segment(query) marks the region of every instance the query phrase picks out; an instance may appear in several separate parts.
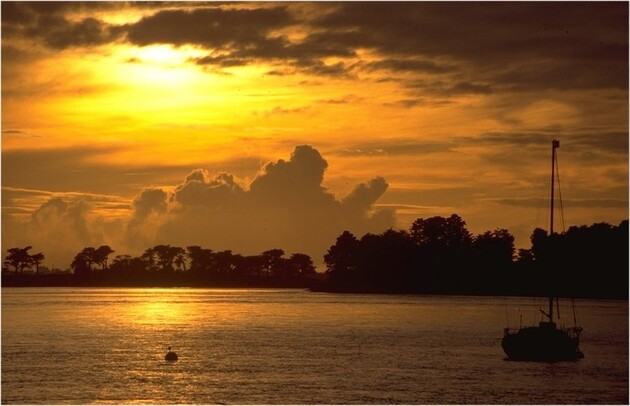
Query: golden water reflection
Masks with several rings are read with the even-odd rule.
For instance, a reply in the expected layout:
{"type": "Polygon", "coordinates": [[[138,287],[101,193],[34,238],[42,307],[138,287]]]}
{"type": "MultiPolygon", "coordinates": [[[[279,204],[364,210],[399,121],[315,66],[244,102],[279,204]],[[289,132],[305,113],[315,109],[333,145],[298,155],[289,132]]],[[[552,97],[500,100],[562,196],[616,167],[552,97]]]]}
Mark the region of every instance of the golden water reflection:
{"type": "Polygon", "coordinates": [[[125,294],[128,299],[126,303],[119,303],[118,312],[112,317],[117,317],[120,323],[129,323],[147,325],[158,325],[197,324],[202,317],[204,324],[219,324],[223,325],[247,323],[251,315],[257,311],[246,303],[241,303],[246,306],[234,306],[234,300],[240,296],[249,296],[249,290],[228,289],[224,290],[214,289],[210,292],[202,289],[158,289],[152,288],[127,290],[125,294]],[[200,313],[200,308],[203,308],[203,313],[200,313]]]}

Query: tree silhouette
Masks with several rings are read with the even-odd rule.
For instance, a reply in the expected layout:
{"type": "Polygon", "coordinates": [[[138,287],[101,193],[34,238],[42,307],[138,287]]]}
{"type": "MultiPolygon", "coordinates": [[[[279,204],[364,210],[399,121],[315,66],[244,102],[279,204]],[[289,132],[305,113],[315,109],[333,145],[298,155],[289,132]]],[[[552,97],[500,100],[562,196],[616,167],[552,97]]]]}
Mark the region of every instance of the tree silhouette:
{"type": "Polygon", "coordinates": [[[108,256],[115,252],[109,245],[103,245],[96,249],[92,253],[92,261],[100,266],[102,270],[107,269],[108,263],[108,256]]]}
{"type": "Polygon", "coordinates": [[[199,246],[188,246],[186,250],[187,250],[187,256],[190,261],[190,271],[201,276],[204,275],[210,271],[212,267],[214,262],[213,251],[210,249],[203,248],[199,246]]]}
{"type": "Polygon", "coordinates": [[[142,259],[146,262],[147,266],[150,271],[156,271],[158,268],[156,264],[156,258],[157,254],[154,248],[149,248],[145,250],[141,256],[142,259]]]}
{"type": "Polygon", "coordinates": [[[27,253],[33,246],[28,246],[23,248],[11,248],[7,250],[9,254],[4,261],[5,265],[14,267],[15,272],[22,274],[25,269],[29,269],[33,263],[33,258],[27,253]]]}
{"type": "Polygon", "coordinates": [[[234,264],[232,250],[227,250],[214,253],[213,256],[215,268],[216,273],[221,274],[228,274],[232,271],[234,264]]]}
{"type": "Polygon", "coordinates": [[[39,266],[45,258],[44,254],[42,253],[39,253],[31,255],[31,260],[32,264],[34,264],[36,268],[36,274],[39,274],[39,266]]]}
{"type": "Polygon", "coordinates": [[[358,274],[365,289],[372,291],[394,292],[399,291],[415,291],[420,289],[419,280],[413,277],[418,272],[415,253],[416,248],[409,234],[405,230],[395,231],[390,229],[380,235],[367,234],[360,240],[357,258],[358,274]]]}
{"type": "Polygon", "coordinates": [[[426,219],[421,218],[414,221],[410,229],[411,238],[418,246],[418,260],[425,276],[425,283],[439,291],[447,291],[456,292],[467,289],[462,276],[469,272],[472,250],[472,236],[466,228],[465,223],[458,215],[453,214],[448,218],[438,216],[426,219]]]}
{"type": "Polygon", "coordinates": [[[514,244],[514,237],[505,229],[497,229],[493,231],[488,231],[475,237],[472,245],[473,249],[473,267],[474,271],[467,274],[463,277],[464,282],[470,286],[474,286],[478,292],[499,292],[501,288],[509,285],[511,280],[510,276],[513,266],[515,249],[514,244]]]}
{"type": "Polygon", "coordinates": [[[326,273],[328,280],[333,287],[344,289],[351,288],[352,284],[356,282],[358,278],[357,270],[358,266],[357,260],[359,245],[358,241],[354,235],[348,231],[344,231],[337,239],[335,244],[329,248],[328,252],[324,255],[324,260],[327,267],[326,273]]]}
{"type": "Polygon", "coordinates": [[[262,252],[261,257],[263,258],[264,264],[263,272],[264,272],[270,275],[278,275],[282,276],[286,275],[287,271],[283,257],[286,253],[281,249],[273,249],[262,252]]]}
{"type": "Polygon", "coordinates": [[[177,267],[179,270],[183,270],[183,272],[186,272],[186,252],[183,248],[179,247],[175,247],[175,253],[174,262],[177,267]]]}
{"type": "Polygon", "coordinates": [[[94,248],[88,247],[85,248],[75,256],[71,264],[71,268],[73,269],[75,275],[82,277],[89,275],[92,271],[91,265],[94,248]]]}
{"type": "MultiPolygon", "coordinates": [[[[514,238],[506,229],[497,229],[472,236],[461,218],[454,214],[449,217],[420,218],[413,222],[408,231],[391,229],[379,234],[365,234],[360,240],[348,231],[342,232],[324,256],[326,268],[325,279],[318,276],[311,258],[304,253],[294,253],[287,259],[282,249],[270,249],[258,255],[243,256],[228,250],[218,252],[198,246],[179,247],[167,245],[157,245],[144,251],[141,256],[117,255],[109,265],[108,258],[115,251],[105,244],[98,248],[86,247],[76,254],[71,264],[75,276],[70,280],[77,285],[100,286],[260,286],[309,287],[333,291],[364,292],[455,294],[511,294],[544,296],[553,292],[555,296],[628,298],[628,219],[615,226],[605,223],[570,227],[568,231],[551,235],[541,229],[532,230],[530,249],[520,249],[515,257],[514,238]]],[[[2,286],[44,285],[52,280],[57,287],[69,283],[68,276],[40,275],[40,265],[45,258],[43,253],[29,255],[30,246],[10,248],[4,262],[2,286]],[[34,266],[36,270],[34,275],[22,275],[34,266]]]]}
{"type": "Polygon", "coordinates": [[[443,217],[438,216],[426,219],[420,218],[414,221],[410,229],[411,236],[416,244],[421,247],[425,247],[457,249],[469,246],[472,241],[472,237],[466,228],[466,223],[456,214],[452,214],[448,219],[443,217]]]}
{"type": "Polygon", "coordinates": [[[153,247],[153,251],[157,257],[157,265],[161,271],[167,272],[174,270],[173,265],[174,259],[176,255],[175,250],[174,251],[170,245],[157,245],[153,247]]]}
{"type": "Polygon", "coordinates": [[[312,276],[316,274],[316,270],[313,263],[311,257],[305,254],[301,253],[293,253],[290,259],[290,266],[292,269],[292,275],[308,276],[312,276]]]}

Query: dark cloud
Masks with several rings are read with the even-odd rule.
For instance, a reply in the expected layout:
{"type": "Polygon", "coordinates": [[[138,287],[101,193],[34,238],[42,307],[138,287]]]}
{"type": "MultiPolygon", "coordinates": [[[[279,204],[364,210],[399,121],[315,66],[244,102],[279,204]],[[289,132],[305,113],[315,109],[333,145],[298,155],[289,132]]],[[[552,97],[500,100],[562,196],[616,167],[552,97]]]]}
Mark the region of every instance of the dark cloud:
{"type": "Polygon", "coordinates": [[[576,149],[586,151],[601,150],[605,152],[625,156],[627,159],[629,147],[629,135],[627,132],[609,131],[604,131],[597,129],[589,129],[587,128],[572,136],[568,139],[569,145],[576,149]]]}
{"type": "Polygon", "coordinates": [[[456,144],[451,142],[414,142],[407,139],[392,139],[387,141],[374,142],[370,142],[354,145],[352,147],[337,151],[336,154],[343,156],[369,156],[380,155],[387,156],[416,155],[422,155],[435,153],[452,151],[456,144]]]}
{"type": "Polygon", "coordinates": [[[374,62],[364,63],[361,68],[368,70],[377,70],[381,69],[399,72],[408,72],[423,73],[438,74],[456,71],[456,67],[451,65],[438,63],[434,61],[422,59],[408,59],[390,58],[374,62]]]}
{"type": "Polygon", "coordinates": [[[537,89],[613,88],[626,90],[628,86],[628,4],[624,2],[502,2],[358,2],[322,3],[305,13],[296,4],[252,3],[233,4],[194,2],[144,4],[137,3],[3,2],[3,33],[11,37],[18,35],[37,38],[56,50],[76,46],[94,46],[125,38],[131,44],[141,46],[156,44],[192,45],[209,50],[208,55],[194,60],[196,64],[215,67],[219,69],[262,62],[277,66],[269,74],[286,75],[301,72],[319,76],[353,77],[362,71],[385,70],[404,75],[428,74],[441,76],[437,84],[412,78],[409,87],[428,92],[443,92],[447,95],[470,94],[486,95],[496,91],[529,91],[537,89]],[[133,23],[113,26],[91,17],[78,21],[69,21],[65,15],[71,11],[86,11],[115,7],[143,7],[154,12],[133,23]],[[285,30],[300,26],[307,34],[300,38],[288,37],[285,30]],[[360,50],[369,50],[373,56],[369,62],[360,61],[360,50]],[[329,57],[343,59],[332,64],[324,62],[329,57]]]}
{"type": "Polygon", "coordinates": [[[489,83],[484,83],[464,81],[454,80],[437,80],[416,79],[401,82],[406,88],[417,94],[427,96],[429,95],[439,97],[443,97],[463,95],[487,95],[493,93],[493,85],[489,83]]]}
{"type": "Polygon", "coordinates": [[[345,65],[340,63],[327,65],[320,59],[328,57],[356,57],[356,47],[361,44],[361,36],[353,33],[341,33],[333,32],[313,33],[298,42],[291,42],[285,37],[274,34],[273,30],[287,27],[298,23],[285,7],[274,8],[242,9],[228,9],[214,8],[190,10],[169,10],[161,11],[138,22],[125,27],[128,40],[134,45],[167,44],[179,45],[190,44],[212,49],[213,53],[201,58],[194,59],[195,64],[222,67],[242,66],[261,61],[291,66],[292,70],[284,73],[293,73],[298,71],[327,76],[348,75],[345,65]]]}
{"type": "Polygon", "coordinates": [[[426,104],[426,100],[422,98],[408,98],[410,99],[405,99],[397,101],[398,102],[388,103],[383,104],[388,107],[403,108],[407,109],[426,104]]]}
{"type": "Polygon", "coordinates": [[[124,32],[118,27],[109,25],[95,18],[89,17],[77,22],[68,20],[65,14],[72,11],[86,10],[93,11],[113,6],[106,3],[56,2],[2,2],[2,16],[3,34],[10,38],[20,36],[37,39],[54,49],[63,49],[76,46],[96,46],[111,42],[119,38],[124,32]]]}
{"type": "MultiPolygon", "coordinates": [[[[551,57],[562,56],[581,60],[592,48],[585,49],[584,45],[600,45],[600,41],[627,43],[627,27],[628,5],[620,2],[596,3],[568,2],[536,3],[430,2],[426,3],[348,2],[339,4],[333,11],[315,20],[314,25],[331,30],[354,30],[371,36],[371,43],[378,44],[378,50],[385,54],[443,56],[462,58],[482,63],[499,60],[521,59],[528,56],[545,55],[551,57]]],[[[622,49],[611,49],[608,58],[623,58],[623,54],[617,54],[622,49]]]]}
{"type": "Polygon", "coordinates": [[[545,128],[533,128],[528,131],[514,132],[487,132],[474,136],[458,138],[459,142],[469,144],[522,149],[531,148],[548,149],[552,138],[561,138],[561,147],[566,147],[576,151],[620,155],[627,157],[629,146],[628,133],[624,132],[585,128],[572,131],[568,135],[566,129],[556,124],[545,128]]]}
{"type": "Polygon", "coordinates": [[[27,31],[30,34],[43,38],[46,43],[51,47],[57,49],[62,49],[77,46],[95,46],[105,44],[113,41],[121,36],[122,30],[112,27],[94,18],[88,18],[76,23],[72,23],[62,18],[52,16],[40,19],[38,26],[27,31]]]}
{"type": "MultiPolygon", "coordinates": [[[[564,208],[627,208],[629,204],[628,199],[609,199],[603,198],[595,199],[592,198],[588,199],[563,199],[562,203],[564,208]]],[[[529,198],[524,198],[522,199],[494,199],[493,201],[500,204],[522,207],[539,208],[541,205],[541,199],[529,198]]]]}
{"type": "Polygon", "coordinates": [[[142,46],[160,43],[165,44],[182,45],[186,44],[201,45],[209,48],[226,49],[240,45],[248,45],[258,51],[268,46],[274,48],[274,41],[268,42],[267,34],[272,30],[285,27],[293,23],[293,19],[285,7],[242,9],[227,9],[215,8],[188,10],[163,10],[142,19],[136,23],[125,26],[128,40],[133,44],[142,46]]]}
{"type": "MultiPolygon", "coordinates": [[[[521,3],[433,2],[423,3],[348,2],[337,5],[333,11],[315,20],[314,25],[326,30],[353,30],[371,38],[362,42],[369,43],[384,59],[372,66],[404,70],[411,68],[410,58],[421,58],[432,61],[436,58],[447,58],[452,61],[448,66],[464,75],[474,74],[486,81],[514,88],[551,88],[612,87],[627,89],[628,29],[628,4],[621,2],[529,2],[521,3]],[[543,69],[527,69],[538,63],[544,63],[543,69]]],[[[432,64],[415,67],[431,73],[432,64]]]]}

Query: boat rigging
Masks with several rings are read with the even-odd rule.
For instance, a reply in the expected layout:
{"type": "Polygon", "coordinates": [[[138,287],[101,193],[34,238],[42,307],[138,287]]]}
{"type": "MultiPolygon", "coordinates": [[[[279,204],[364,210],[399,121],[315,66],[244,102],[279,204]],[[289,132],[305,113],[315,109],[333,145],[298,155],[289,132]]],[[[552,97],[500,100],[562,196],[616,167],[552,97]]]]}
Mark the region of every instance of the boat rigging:
{"type": "MultiPolygon", "coordinates": [[[[538,326],[524,327],[520,326],[518,330],[512,331],[508,326],[504,330],[504,336],[502,340],[502,347],[509,360],[532,361],[564,361],[582,359],[584,355],[579,348],[579,339],[583,329],[578,326],[574,313],[574,327],[564,328],[558,328],[554,320],[554,300],[556,300],[557,314],[559,318],[559,307],[558,300],[552,286],[549,286],[548,311],[546,312],[541,309],[541,313],[546,317],[547,321],[541,321],[538,326]]],[[[551,192],[550,201],[551,210],[549,232],[549,237],[553,236],[554,232],[553,226],[554,222],[554,186],[556,174],[555,170],[557,163],[556,151],[560,145],[559,140],[552,140],[551,192]]]]}

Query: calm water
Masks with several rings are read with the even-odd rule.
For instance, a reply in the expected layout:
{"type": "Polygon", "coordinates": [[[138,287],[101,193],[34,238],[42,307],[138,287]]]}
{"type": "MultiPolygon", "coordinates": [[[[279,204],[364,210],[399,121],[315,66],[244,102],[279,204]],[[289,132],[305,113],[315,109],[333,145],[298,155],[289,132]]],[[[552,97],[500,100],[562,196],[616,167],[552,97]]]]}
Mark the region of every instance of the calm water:
{"type": "MultiPolygon", "coordinates": [[[[628,404],[628,301],[576,301],[577,313],[584,330],[581,347],[587,358],[576,362],[537,363],[505,361],[500,342],[507,318],[515,328],[519,323],[519,308],[525,324],[537,320],[540,302],[530,298],[498,298],[327,294],[293,290],[4,288],[2,292],[2,403],[54,403],[249,404],[425,404],[429,403],[628,404]],[[179,361],[171,364],[162,360],[169,344],[179,353],[179,361]]],[[[572,323],[571,308],[560,314],[572,323]]]]}

